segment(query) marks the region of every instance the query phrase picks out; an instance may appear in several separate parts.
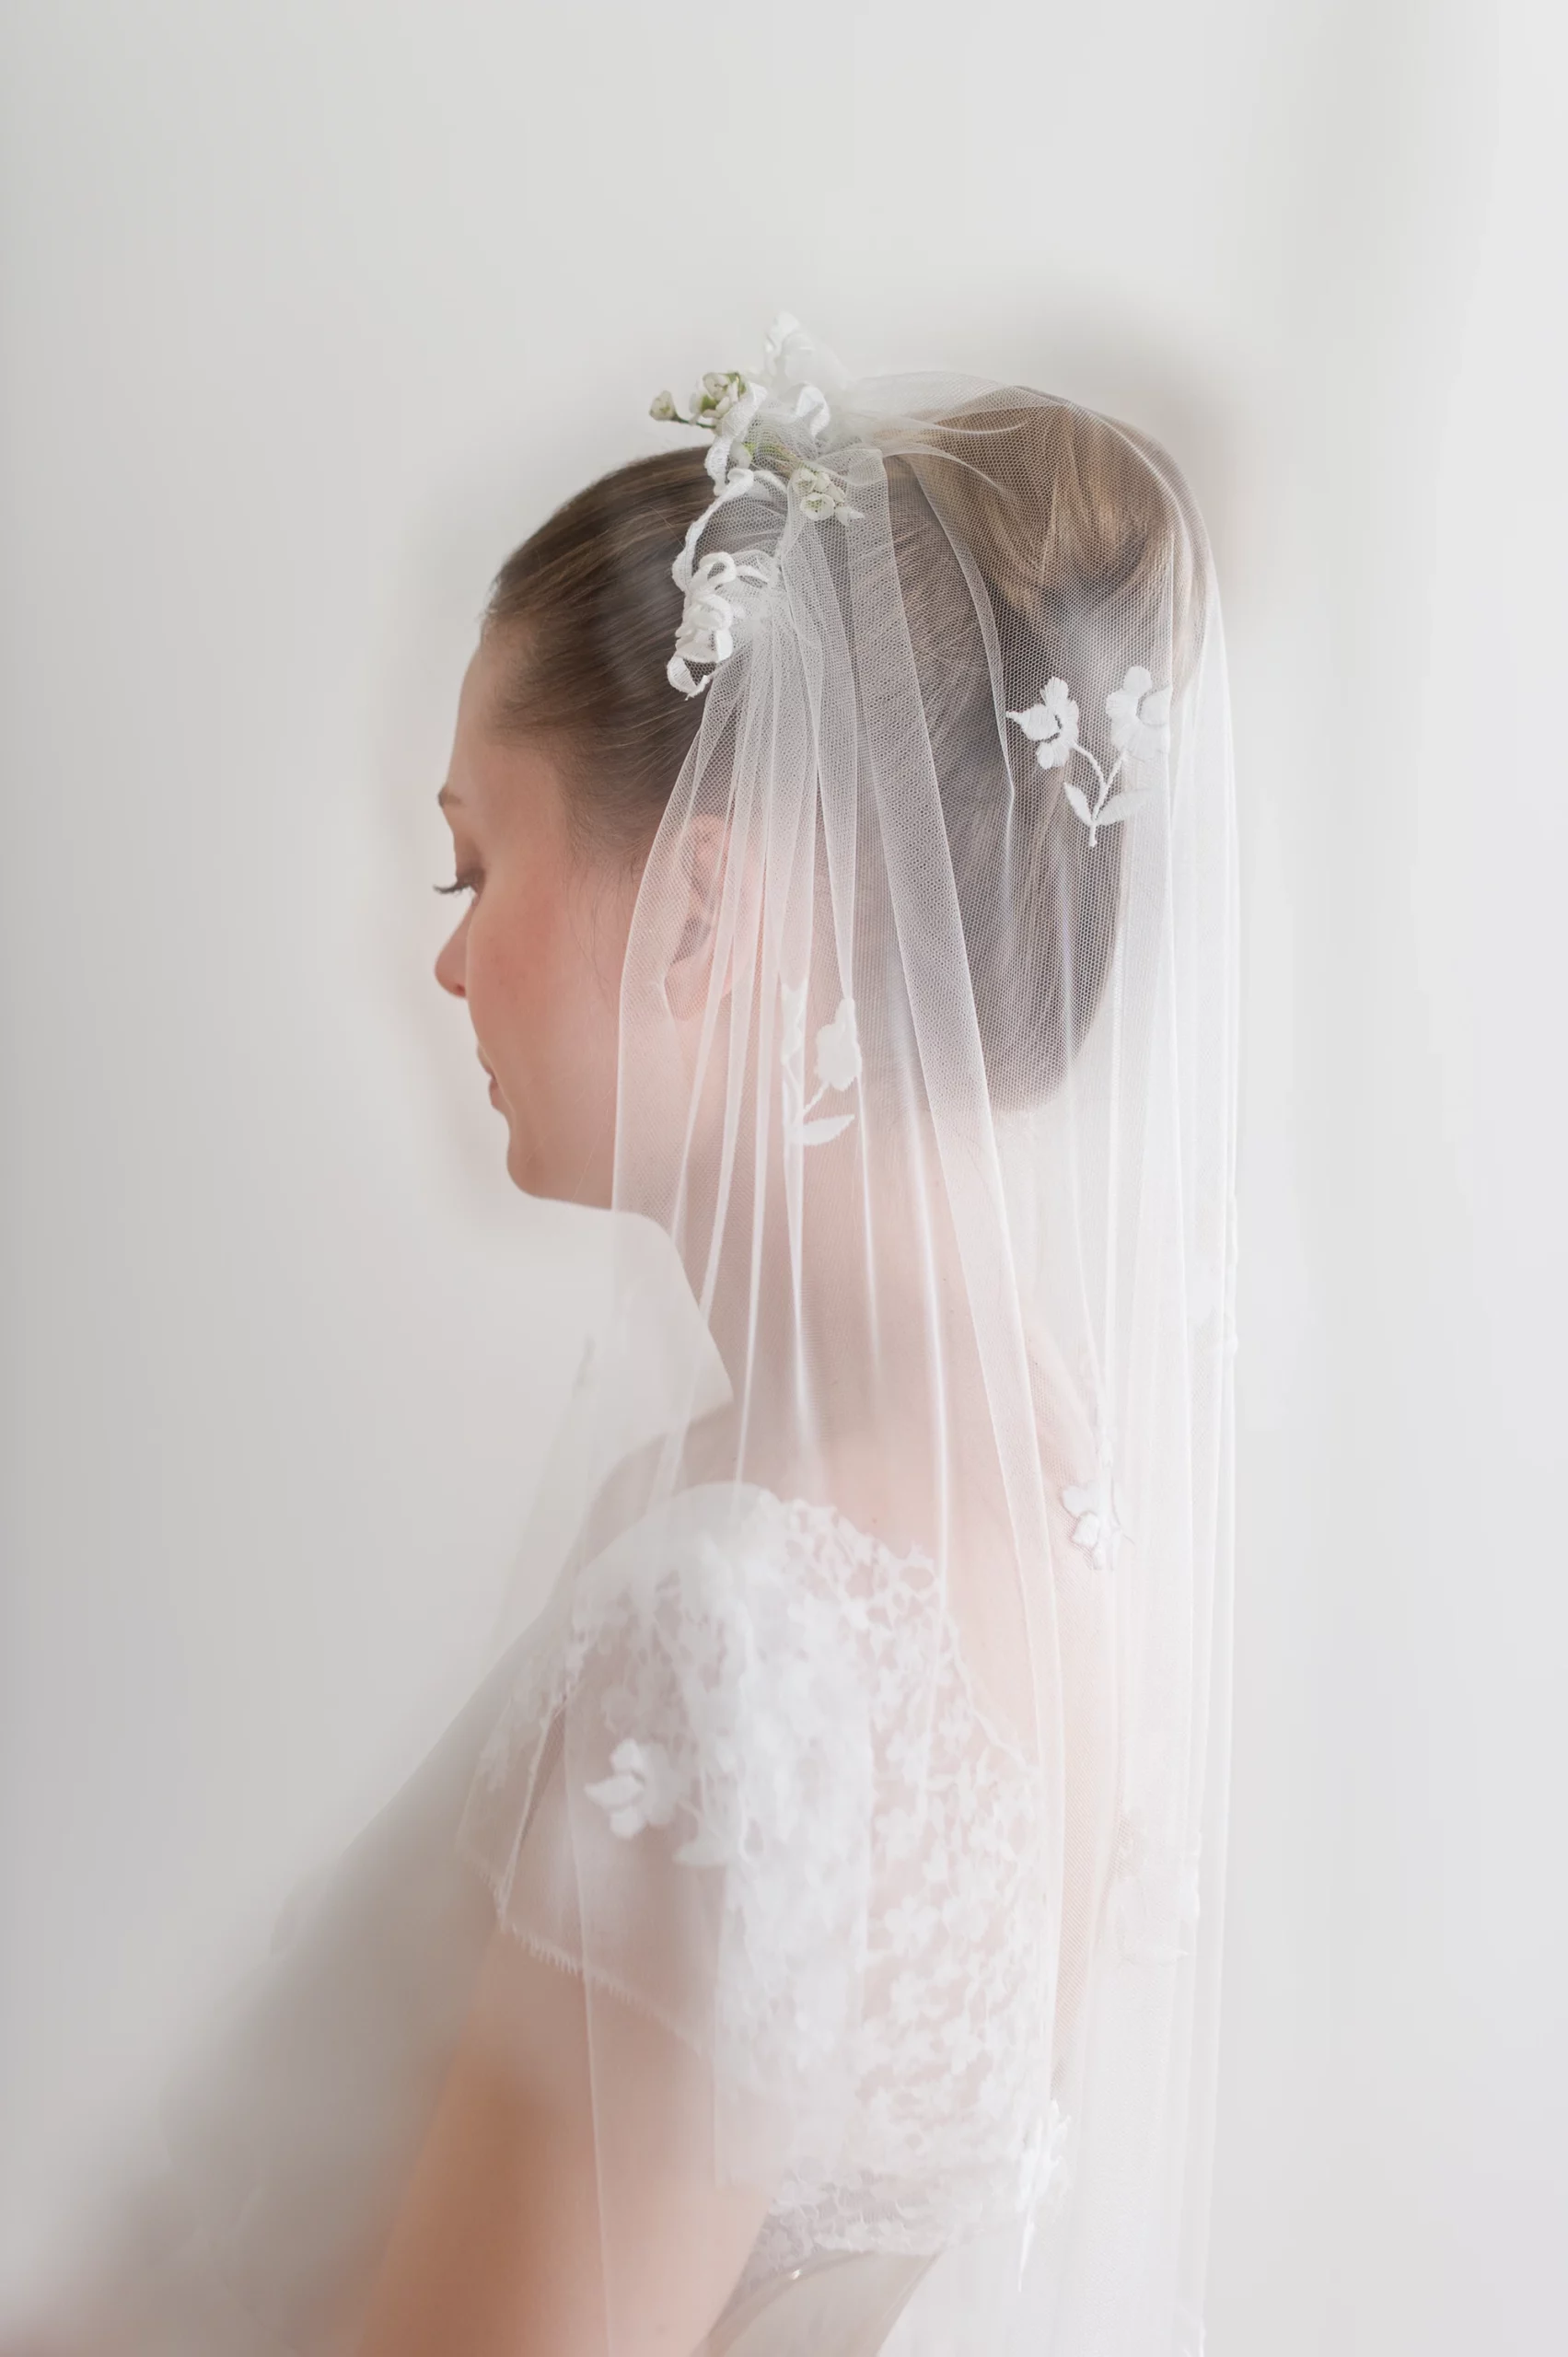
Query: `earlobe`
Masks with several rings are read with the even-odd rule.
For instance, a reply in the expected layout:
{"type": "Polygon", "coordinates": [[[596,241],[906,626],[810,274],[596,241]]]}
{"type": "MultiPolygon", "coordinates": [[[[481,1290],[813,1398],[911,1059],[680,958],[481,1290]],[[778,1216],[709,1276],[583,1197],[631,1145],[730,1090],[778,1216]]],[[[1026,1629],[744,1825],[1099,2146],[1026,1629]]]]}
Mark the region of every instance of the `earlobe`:
{"type": "Polygon", "coordinates": [[[667,972],[665,996],[672,1013],[679,1019],[691,1019],[702,1012],[709,995],[711,963],[707,951],[712,939],[712,928],[701,928],[695,919],[689,919],[667,972]]]}
{"type": "Polygon", "coordinates": [[[681,861],[687,899],[682,921],[665,979],[665,997],[677,1018],[691,1019],[702,1014],[714,990],[721,998],[728,994],[733,980],[731,958],[726,954],[723,972],[714,973],[714,961],[720,937],[729,834],[727,822],[714,815],[694,817],[689,823],[682,844],[681,861]]]}

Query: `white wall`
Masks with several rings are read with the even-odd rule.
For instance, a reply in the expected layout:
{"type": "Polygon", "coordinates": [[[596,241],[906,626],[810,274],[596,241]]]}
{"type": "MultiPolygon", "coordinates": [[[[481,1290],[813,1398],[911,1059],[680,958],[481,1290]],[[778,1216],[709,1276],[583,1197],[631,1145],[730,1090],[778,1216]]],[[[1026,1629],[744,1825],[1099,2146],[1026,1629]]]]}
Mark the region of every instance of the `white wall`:
{"type": "Polygon", "coordinates": [[[8,2263],[20,2266],[95,2145],[156,2080],[200,1993],[222,1982],[309,1846],[346,1831],[459,1695],[489,1628],[580,1308],[581,1224],[513,1192],[462,1016],[434,986],[446,835],[433,807],[474,614],[499,556],[587,473],[659,442],[648,395],[754,350],[774,308],[793,308],[858,370],[952,365],[1061,390],[1151,426],[1186,463],[1215,535],[1234,667],[1248,901],[1236,1791],[1210,2357],[1537,2357],[1568,2301],[1562,1795],[1564,1323],[1562,361],[1555,12],[1481,0],[1225,0],[1067,9],[1029,0],[842,0],[735,16],[615,0],[571,10],[522,0],[12,0],[3,21],[3,260],[6,1377],[5,2209],[8,2263]]]}

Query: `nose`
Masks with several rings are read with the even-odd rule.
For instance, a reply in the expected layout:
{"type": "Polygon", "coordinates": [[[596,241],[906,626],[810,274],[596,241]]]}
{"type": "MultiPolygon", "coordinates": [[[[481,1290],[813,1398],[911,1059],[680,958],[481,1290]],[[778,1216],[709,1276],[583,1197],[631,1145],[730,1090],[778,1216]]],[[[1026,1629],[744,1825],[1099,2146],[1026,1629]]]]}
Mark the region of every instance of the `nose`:
{"type": "Polygon", "coordinates": [[[464,982],[464,959],[460,941],[463,926],[459,923],[443,945],[435,962],[434,974],[439,985],[450,994],[459,999],[466,997],[464,982]]]}

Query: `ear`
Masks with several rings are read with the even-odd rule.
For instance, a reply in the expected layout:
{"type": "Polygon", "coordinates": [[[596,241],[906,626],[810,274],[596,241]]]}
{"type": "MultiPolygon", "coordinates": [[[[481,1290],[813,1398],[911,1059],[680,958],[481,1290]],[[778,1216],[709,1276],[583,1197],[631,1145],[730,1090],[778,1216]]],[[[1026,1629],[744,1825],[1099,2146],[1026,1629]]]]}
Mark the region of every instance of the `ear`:
{"type": "Polygon", "coordinates": [[[721,995],[728,993],[734,977],[728,968],[715,978],[714,965],[730,842],[729,821],[714,813],[694,813],[683,828],[679,856],[686,904],[678,939],[665,980],[666,997],[674,1016],[689,1019],[701,1015],[715,984],[721,995]]]}

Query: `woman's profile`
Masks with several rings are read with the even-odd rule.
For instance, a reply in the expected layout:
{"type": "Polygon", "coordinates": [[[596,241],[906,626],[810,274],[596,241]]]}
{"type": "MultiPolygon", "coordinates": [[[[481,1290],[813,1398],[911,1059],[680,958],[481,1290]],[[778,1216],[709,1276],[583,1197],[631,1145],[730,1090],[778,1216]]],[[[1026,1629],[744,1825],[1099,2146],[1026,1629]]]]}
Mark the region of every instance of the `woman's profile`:
{"type": "Polygon", "coordinates": [[[470,1026],[517,1190],[597,1212],[612,1281],[540,1499],[555,1584],[425,1760],[308,1896],[170,2103],[168,2163],[125,2207],[64,2347],[142,2357],[1201,2357],[1227,1762],[1237,990],[1236,820],[1219,602],[1202,519],[1173,460],[1133,427],[1030,388],[943,374],[853,380],[785,314],[755,371],[714,372],[653,413],[684,434],[568,498],[500,566],[462,686],[445,784],[458,912],[434,976],[470,1026]]]}

